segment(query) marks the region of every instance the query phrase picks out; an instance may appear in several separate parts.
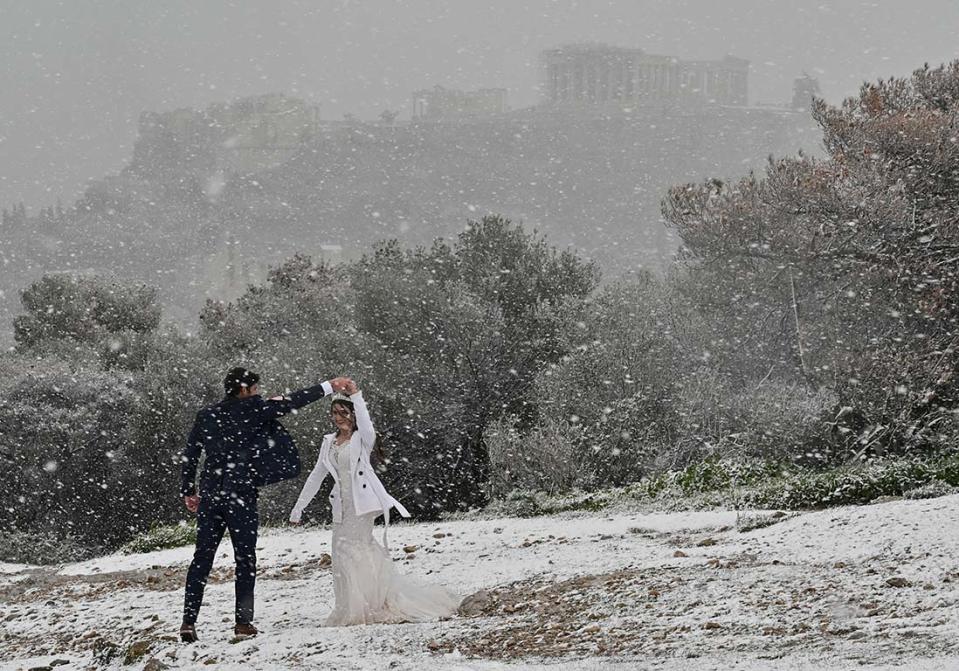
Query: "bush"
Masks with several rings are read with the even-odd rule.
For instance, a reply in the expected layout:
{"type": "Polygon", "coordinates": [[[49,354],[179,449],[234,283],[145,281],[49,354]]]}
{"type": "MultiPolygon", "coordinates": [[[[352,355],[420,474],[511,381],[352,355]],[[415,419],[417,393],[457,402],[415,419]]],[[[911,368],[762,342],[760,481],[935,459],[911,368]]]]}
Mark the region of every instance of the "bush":
{"type": "Polygon", "coordinates": [[[103,547],[83,544],[71,536],[62,536],[58,534],[20,531],[0,531],[0,561],[21,564],[35,564],[44,565],[68,563],[82,561],[103,554],[103,547]]]}
{"type": "Polygon", "coordinates": [[[668,450],[671,418],[669,409],[663,407],[665,403],[655,390],[642,386],[630,396],[614,402],[605,408],[600,418],[593,426],[584,429],[581,441],[584,447],[579,479],[580,485],[588,489],[619,487],[636,481],[658,469],[668,450]]]}
{"type": "Polygon", "coordinates": [[[99,277],[46,276],[22,292],[25,314],[16,321],[17,348],[0,356],[0,478],[7,486],[0,488],[0,507],[8,512],[7,529],[61,540],[64,550],[52,553],[38,541],[35,555],[24,553],[28,561],[53,561],[60,555],[72,560],[86,555],[90,549],[110,552],[150,525],[177,520],[182,506],[178,498],[179,452],[197,408],[216,397],[208,395],[211,366],[219,376],[224,368],[197,341],[180,336],[173,327],[161,327],[157,290],[137,285],[122,285],[99,277]]]}
{"type": "Polygon", "coordinates": [[[606,287],[576,315],[568,320],[566,335],[568,353],[556,364],[540,372],[535,381],[533,398],[539,402],[537,424],[527,430],[529,434],[562,434],[564,439],[573,440],[574,472],[566,485],[591,489],[618,486],[637,481],[659,466],[673,441],[676,421],[672,400],[672,385],[677,376],[679,353],[669,324],[671,307],[663,286],[649,275],[643,275],[633,282],[619,282],[606,287]]]}
{"type": "Polygon", "coordinates": [[[715,492],[730,491],[758,486],[769,481],[783,477],[788,473],[795,470],[794,465],[755,459],[732,460],[712,457],[690,465],[680,470],[663,472],[629,486],[625,490],[629,497],[636,499],[674,498],[678,497],[687,498],[715,492]]]}
{"type": "MultiPolygon", "coordinates": [[[[726,374],[751,386],[769,377],[835,390],[841,408],[857,419],[855,429],[839,425],[829,444],[836,457],[914,455],[917,449],[933,451],[956,443],[959,425],[953,420],[959,397],[959,350],[955,346],[955,325],[959,312],[959,257],[950,243],[959,233],[959,143],[955,143],[959,98],[959,60],[938,68],[925,67],[909,76],[870,83],[836,109],[817,99],[812,114],[823,129],[825,156],[771,160],[763,175],[752,174],[732,184],[718,179],[671,188],[663,203],[663,217],[683,241],[677,283],[710,327],[709,358],[726,374]]],[[[801,440],[801,433],[786,433],[789,440],[801,440]]]]}
{"type": "Polygon", "coordinates": [[[798,460],[821,463],[829,459],[830,453],[826,440],[827,422],[837,403],[835,395],[827,390],[811,390],[803,384],[771,380],[745,390],[714,369],[707,368],[686,378],[676,397],[679,414],[686,419],[688,428],[681,440],[687,446],[678,450],[679,464],[706,456],[720,456],[726,458],[755,458],[774,461],[798,460]]]}
{"type": "Polygon", "coordinates": [[[152,552],[159,550],[176,548],[196,544],[197,530],[196,522],[187,522],[183,521],[177,524],[167,525],[154,525],[147,531],[136,536],[121,547],[121,552],[125,554],[135,554],[152,552]]]}
{"type": "Polygon", "coordinates": [[[584,456],[578,448],[580,440],[570,428],[548,418],[525,435],[516,428],[516,417],[493,423],[484,434],[490,461],[490,492],[493,497],[510,499],[516,491],[528,490],[554,494],[568,491],[575,485],[584,456]]]}
{"type": "Polygon", "coordinates": [[[26,313],[18,317],[14,322],[15,338],[20,347],[37,348],[66,339],[75,342],[96,342],[105,340],[118,334],[142,334],[155,330],[160,323],[161,311],[158,300],[158,289],[149,286],[115,282],[99,277],[76,277],[64,274],[46,275],[21,292],[21,300],[26,313]]]}
{"type": "Polygon", "coordinates": [[[757,460],[707,459],[680,470],[662,473],[625,488],[624,495],[634,500],[695,501],[697,505],[716,504],[769,509],[815,509],[839,505],[865,504],[884,496],[903,496],[911,498],[925,498],[953,493],[953,487],[959,485],[959,455],[936,459],[916,460],[886,460],[828,469],[803,468],[793,463],[757,460]],[[707,496],[724,492],[726,497],[707,496]]]}
{"type": "Polygon", "coordinates": [[[743,505],[771,508],[803,509],[868,503],[882,496],[904,496],[910,492],[933,495],[937,489],[943,493],[952,493],[944,487],[957,484],[940,479],[937,474],[953,472],[955,457],[940,461],[909,461],[901,460],[879,461],[864,465],[824,471],[799,470],[743,493],[742,500],[743,505]]]}
{"type": "Polygon", "coordinates": [[[594,493],[574,491],[564,495],[552,496],[539,492],[524,490],[515,490],[504,498],[495,500],[483,510],[484,515],[490,515],[498,517],[531,517],[579,511],[594,512],[605,509],[613,503],[617,495],[615,491],[594,493]]]}
{"type": "Polygon", "coordinates": [[[914,500],[935,498],[948,495],[955,494],[959,489],[951,485],[940,480],[933,480],[932,482],[907,490],[903,494],[904,498],[914,500]]]}
{"type": "MultiPolygon", "coordinates": [[[[306,257],[296,257],[271,273],[267,285],[252,287],[232,305],[209,304],[202,317],[204,334],[218,353],[270,370],[282,361],[287,384],[302,383],[305,371],[327,371],[356,376],[369,395],[378,430],[387,436],[394,459],[387,472],[388,484],[415,515],[432,516],[443,510],[467,509],[487,503],[490,458],[484,438],[491,424],[509,413],[518,413],[528,422],[541,401],[530,389],[535,375],[567,353],[563,332],[570,312],[589,295],[599,281],[596,266],[568,252],[555,250],[541,237],[498,217],[487,217],[469,227],[451,243],[437,241],[429,249],[404,249],[395,241],[384,243],[352,264],[336,268],[315,265],[306,257]]],[[[290,500],[289,489],[279,489],[275,501],[290,500]]],[[[273,503],[269,501],[264,518],[273,517],[273,503]]]]}

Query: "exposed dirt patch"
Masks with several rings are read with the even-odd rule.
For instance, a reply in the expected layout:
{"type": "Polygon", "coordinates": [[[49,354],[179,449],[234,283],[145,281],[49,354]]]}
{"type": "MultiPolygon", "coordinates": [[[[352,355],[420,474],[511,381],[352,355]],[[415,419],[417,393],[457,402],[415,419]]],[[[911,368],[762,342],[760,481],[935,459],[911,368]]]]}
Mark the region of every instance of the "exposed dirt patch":
{"type": "MultiPolygon", "coordinates": [[[[27,604],[32,602],[54,600],[59,596],[93,598],[106,593],[125,589],[155,591],[170,591],[182,589],[185,583],[187,566],[168,567],[155,566],[148,569],[121,571],[84,575],[60,575],[55,568],[34,568],[12,575],[13,580],[0,584],[0,603],[11,604],[27,604]]],[[[257,573],[258,579],[273,580],[295,580],[315,571],[329,570],[331,564],[329,555],[324,554],[316,559],[275,568],[259,569],[257,573]]],[[[213,569],[209,578],[210,585],[231,581],[235,578],[234,567],[222,567],[213,569]]]]}
{"type": "Polygon", "coordinates": [[[860,648],[865,659],[877,645],[903,655],[954,654],[959,648],[948,623],[955,614],[954,600],[943,595],[952,589],[947,575],[939,584],[914,585],[884,578],[874,566],[789,566],[777,561],[763,563],[754,555],[746,554],[732,558],[718,557],[690,561],[690,566],[659,569],[629,569],[557,582],[527,580],[486,591],[470,602],[463,628],[429,645],[435,653],[458,651],[470,657],[508,659],[520,657],[615,656],[695,656],[721,650],[776,657],[798,647],[806,651],[828,651],[838,646],[860,648]],[[930,612],[939,610],[943,617],[930,619],[930,612]]]}

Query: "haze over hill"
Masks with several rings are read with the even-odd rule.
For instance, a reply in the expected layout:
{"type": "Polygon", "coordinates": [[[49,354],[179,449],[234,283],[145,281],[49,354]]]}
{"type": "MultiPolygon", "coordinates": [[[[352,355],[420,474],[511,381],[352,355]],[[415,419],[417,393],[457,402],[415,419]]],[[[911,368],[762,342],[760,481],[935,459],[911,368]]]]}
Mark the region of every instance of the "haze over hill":
{"type": "Polygon", "coordinates": [[[729,53],[751,61],[751,102],[788,101],[792,79],[804,71],[819,78],[824,96],[833,103],[856,92],[862,81],[907,74],[927,61],[935,65],[959,56],[953,31],[959,20],[959,5],[949,0],[928,0],[920,4],[848,0],[797,3],[790,0],[710,2],[706,0],[610,0],[600,3],[571,0],[491,0],[450,3],[439,0],[363,2],[283,0],[236,3],[229,0],[152,2],[111,0],[81,0],[76,2],[0,0],[0,207],[23,201],[32,213],[61,199],[66,206],[81,195],[87,181],[120,169],[128,160],[141,111],[205,106],[235,98],[281,91],[319,104],[324,118],[338,120],[346,113],[373,120],[385,107],[410,117],[410,92],[437,84],[453,88],[505,87],[513,108],[529,107],[540,99],[537,54],[557,44],[588,41],[608,43],[691,59],[715,59],[729,53]]]}
{"type": "Polygon", "coordinates": [[[611,2],[599,12],[593,5],[539,1],[449,6],[436,0],[384,4],[283,2],[237,9],[227,4],[82,3],[65,6],[42,2],[4,5],[0,33],[0,83],[18,95],[0,97],[0,205],[13,208],[5,229],[0,272],[0,337],[7,340],[18,291],[46,271],[110,272],[160,285],[170,315],[189,325],[206,297],[231,298],[249,281],[262,279],[266,267],[298,251],[340,259],[360,253],[376,240],[393,237],[414,245],[462,230],[468,218],[501,213],[597,260],[608,275],[661,266],[676,247],[659,223],[659,202],[667,186],[714,177],[735,177],[761,165],[767,156],[817,150],[819,139],[807,114],[788,110],[792,81],[804,70],[814,75],[825,98],[836,100],[867,80],[956,55],[947,17],[959,11],[950,3],[924,14],[862,2],[822,3],[813,9],[770,3],[611,2]],[[660,74],[635,70],[612,100],[604,98],[609,77],[623,77],[620,62],[572,105],[553,103],[579,81],[571,70],[563,81],[545,71],[544,51],[574,41],[611,59],[641,60],[664,69],[660,74]],[[493,108],[455,118],[438,118],[419,107],[424,94],[484,89],[493,108]],[[742,67],[749,84],[734,99],[707,92],[692,102],[683,90],[703,93],[694,73],[742,67]],[[286,137],[261,133],[290,109],[308,115],[286,137]],[[646,93],[661,84],[680,96],[670,102],[646,93]],[[216,132],[202,130],[211,119],[216,132]]]}
{"type": "MultiPolygon", "coordinates": [[[[107,273],[160,286],[170,315],[190,325],[206,298],[230,299],[250,282],[264,279],[267,267],[299,252],[336,260],[357,257],[379,240],[395,238],[408,245],[429,244],[435,236],[455,236],[469,221],[487,214],[502,214],[546,235],[552,244],[574,247],[611,275],[661,266],[676,247],[659,221],[659,201],[669,185],[715,176],[734,177],[762,164],[766,156],[816,148],[818,137],[807,111],[724,105],[673,96],[666,87],[657,99],[641,104],[615,99],[548,105],[511,112],[422,116],[413,123],[320,122],[306,102],[283,96],[263,96],[208,108],[141,116],[140,135],[128,164],[119,174],[93,182],[74,208],[44,210],[39,217],[8,216],[6,228],[11,249],[0,272],[7,287],[21,288],[44,272],[73,271],[107,273]]],[[[15,291],[4,299],[4,324],[17,309],[15,291]]]]}

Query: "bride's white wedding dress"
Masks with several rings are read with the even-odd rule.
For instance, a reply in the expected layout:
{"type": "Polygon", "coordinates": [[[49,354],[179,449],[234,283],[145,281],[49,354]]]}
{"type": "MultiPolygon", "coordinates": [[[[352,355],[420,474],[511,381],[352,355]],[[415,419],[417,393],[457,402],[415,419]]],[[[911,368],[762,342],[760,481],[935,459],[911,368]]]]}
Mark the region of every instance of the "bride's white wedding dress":
{"type": "Polygon", "coordinates": [[[357,517],[351,488],[350,459],[346,443],[340,447],[334,443],[332,450],[333,461],[337,471],[337,479],[342,505],[342,522],[334,524],[332,539],[332,566],[335,600],[335,607],[326,622],[327,626],[425,621],[452,615],[458,608],[460,599],[441,586],[420,584],[397,572],[386,549],[376,541],[373,535],[374,520],[381,512],[373,512],[357,517]]]}

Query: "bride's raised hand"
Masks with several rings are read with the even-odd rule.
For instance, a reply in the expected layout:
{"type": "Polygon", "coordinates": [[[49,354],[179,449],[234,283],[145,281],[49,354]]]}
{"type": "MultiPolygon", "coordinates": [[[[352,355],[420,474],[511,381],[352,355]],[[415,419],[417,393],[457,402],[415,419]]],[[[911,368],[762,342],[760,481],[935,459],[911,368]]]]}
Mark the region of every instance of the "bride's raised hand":
{"type": "Polygon", "coordinates": [[[348,384],[352,384],[352,380],[349,378],[341,376],[342,377],[337,377],[330,380],[330,383],[334,392],[344,392],[346,389],[348,384]]]}

